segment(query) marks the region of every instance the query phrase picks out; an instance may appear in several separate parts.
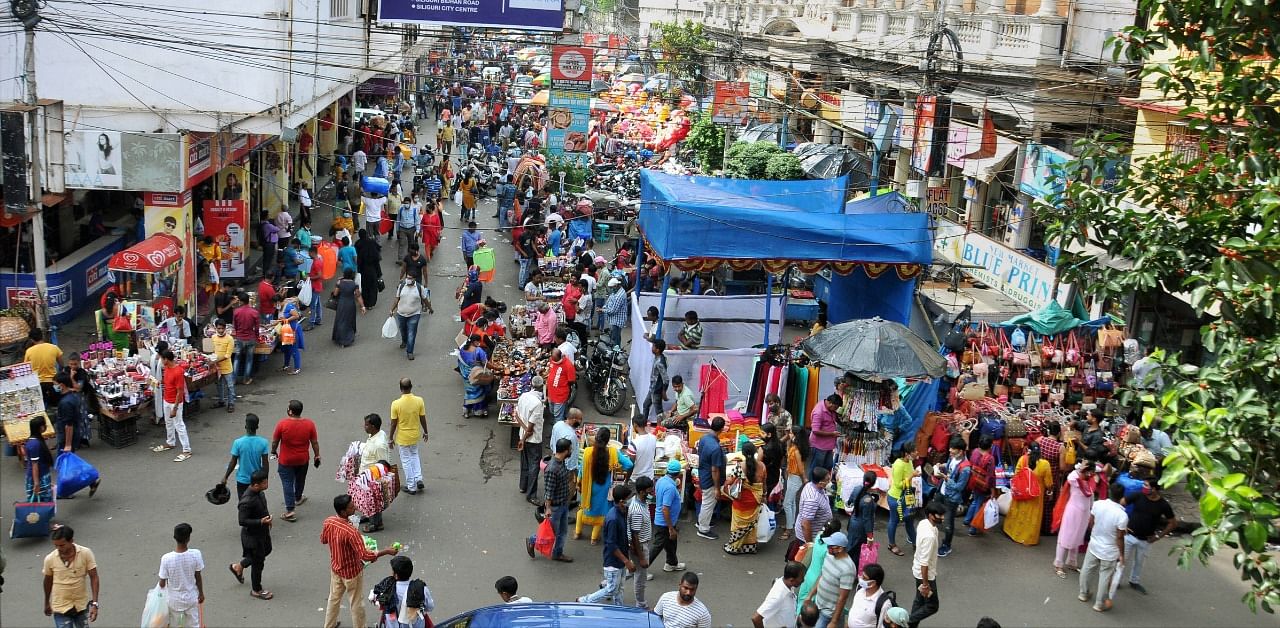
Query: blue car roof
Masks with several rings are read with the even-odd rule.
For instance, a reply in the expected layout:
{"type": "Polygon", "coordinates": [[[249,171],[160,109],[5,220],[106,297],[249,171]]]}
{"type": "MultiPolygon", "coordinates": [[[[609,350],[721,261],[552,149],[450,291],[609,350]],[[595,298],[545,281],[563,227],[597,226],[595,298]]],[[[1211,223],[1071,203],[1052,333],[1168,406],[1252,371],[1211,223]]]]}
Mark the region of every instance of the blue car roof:
{"type": "Polygon", "coordinates": [[[472,610],[436,624],[437,628],[502,628],[506,627],[585,628],[661,628],[661,620],[655,613],[639,608],[612,605],[590,604],[574,602],[535,602],[528,603],[496,605],[472,610]]]}

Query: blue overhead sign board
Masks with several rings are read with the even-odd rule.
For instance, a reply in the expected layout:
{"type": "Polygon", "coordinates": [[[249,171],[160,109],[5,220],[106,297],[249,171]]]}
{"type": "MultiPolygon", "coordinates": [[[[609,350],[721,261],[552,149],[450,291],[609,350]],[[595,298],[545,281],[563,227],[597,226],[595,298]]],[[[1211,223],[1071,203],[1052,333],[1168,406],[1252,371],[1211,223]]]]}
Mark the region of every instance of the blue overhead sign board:
{"type": "Polygon", "coordinates": [[[466,26],[551,30],[562,31],[564,21],[562,0],[379,0],[378,20],[384,22],[435,24],[466,26]]]}

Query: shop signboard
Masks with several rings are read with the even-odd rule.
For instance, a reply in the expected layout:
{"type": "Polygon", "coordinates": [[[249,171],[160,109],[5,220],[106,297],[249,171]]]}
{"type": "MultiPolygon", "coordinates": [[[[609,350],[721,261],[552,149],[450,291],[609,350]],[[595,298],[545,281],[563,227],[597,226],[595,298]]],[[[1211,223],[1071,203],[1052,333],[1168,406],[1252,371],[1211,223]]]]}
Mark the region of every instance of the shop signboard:
{"type": "Polygon", "coordinates": [[[560,31],[564,26],[563,0],[378,0],[377,20],[381,23],[433,24],[461,26],[549,30],[560,31]]]}
{"type": "MultiPolygon", "coordinates": [[[[263,136],[252,134],[244,134],[191,132],[186,135],[186,183],[177,187],[153,191],[169,191],[192,188],[198,185],[226,166],[238,162],[263,141],[263,136]]],[[[240,180],[242,185],[248,181],[240,180]]]]}
{"type": "Polygon", "coordinates": [[[572,90],[589,92],[591,85],[594,52],[591,48],[578,46],[564,46],[558,45],[552,47],[551,81],[552,89],[559,90],[572,90]]]}
{"type": "Polygon", "coordinates": [[[1055,278],[1053,268],[980,234],[966,231],[963,226],[944,220],[938,220],[934,244],[939,255],[954,263],[967,265],[966,273],[1032,310],[1038,309],[1051,301],[1052,286],[1055,278]]]}
{"type": "Polygon", "coordinates": [[[63,180],[66,187],[77,189],[111,189],[141,191],[171,191],[183,188],[184,180],[182,170],[183,137],[175,133],[140,133],[95,130],[91,131],[73,131],[64,134],[65,167],[63,180]]]}
{"type": "Polygon", "coordinates": [[[841,122],[842,106],[841,94],[830,92],[820,91],[816,93],[819,101],[819,115],[822,119],[835,122],[841,122]]]}
{"type": "Polygon", "coordinates": [[[96,263],[89,265],[85,271],[85,290],[87,294],[92,294],[107,286],[111,276],[108,268],[109,258],[104,257],[96,263]]]}
{"type": "Polygon", "coordinates": [[[923,173],[930,172],[932,164],[934,126],[937,109],[937,97],[932,95],[921,95],[917,97],[914,114],[915,122],[913,129],[913,142],[911,160],[911,165],[914,170],[923,173]]]}
{"type": "MultiPolygon", "coordinates": [[[[969,147],[970,131],[969,127],[956,124],[952,124],[948,129],[948,136],[946,150],[946,163],[962,169],[965,165],[965,155],[970,153],[969,147]]],[[[981,134],[975,128],[975,134],[981,134]]]]}
{"type": "Polygon", "coordinates": [[[885,115],[889,115],[894,123],[892,127],[892,147],[902,147],[902,126],[909,123],[903,119],[903,107],[887,104],[877,100],[865,99],[864,115],[861,125],[863,133],[869,138],[874,136],[885,115]]]}
{"type": "MultiPolygon", "coordinates": [[[[68,323],[83,311],[98,308],[96,296],[108,283],[107,263],[114,254],[123,249],[123,236],[107,236],[84,246],[80,250],[50,266],[46,271],[48,313],[52,322],[59,325],[68,323]]],[[[3,289],[0,308],[12,307],[24,300],[36,300],[35,277],[30,273],[4,273],[0,278],[0,285],[3,289]]]]}
{"type": "Polygon", "coordinates": [[[590,93],[575,91],[562,91],[553,89],[549,101],[547,148],[552,155],[572,155],[572,160],[580,162],[589,157],[588,148],[588,136],[590,117],[590,93]]]}
{"type": "Polygon", "coordinates": [[[749,95],[753,98],[765,98],[768,81],[768,74],[764,70],[753,70],[746,71],[746,78],[749,85],[749,95]]]}
{"type": "Polygon", "coordinates": [[[750,84],[746,82],[730,81],[715,81],[714,86],[714,95],[712,105],[712,121],[717,124],[726,124],[744,126],[750,113],[750,84]]]}
{"type": "Polygon", "coordinates": [[[203,206],[203,222],[206,236],[212,237],[221,250],[222,260],[218,273],[220,277],[240,278],[245,277],[247,249],[247,236],[249,221],[249,208],[246,200],[205,200],[203,206]]]}
{"type": "Polygon", "coordinates": [[[1065,187],[1063,179],[1062,166],[1073,158],[1070,155],[1041,144],[1029,141],[1019,180],[1021,191],[1035,197],[1047,198],[1062,191],[1065,187]]]}
{"type": "Polygon", "coordinates": [[[182,244],[182,285],[175,303],[185,303],[195,296],[195,261],[193,231],[191,222],[192,208],[192,197],[189,189],[184,192],[175,194],[148,193],[144,195],[144,224],[147,237],[160,233],[166,233],[178,239],[182,244]]]}

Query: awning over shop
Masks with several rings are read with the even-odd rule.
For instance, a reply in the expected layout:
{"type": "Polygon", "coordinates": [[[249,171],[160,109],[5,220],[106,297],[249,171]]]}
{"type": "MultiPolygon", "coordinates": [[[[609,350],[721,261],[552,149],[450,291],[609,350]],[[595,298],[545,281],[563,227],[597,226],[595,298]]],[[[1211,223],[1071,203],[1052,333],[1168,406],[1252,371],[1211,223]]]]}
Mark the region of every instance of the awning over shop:
{"type": "Polygon", "coordinates": [[[860,264],[874,277],[893,267],[903,279],[912,277],[933,260],[928,215],[923,213],[869,214],[839,213],[843,208],[844,180],[794,181],[757,181],[668,175],[648,170],[642,172],[639,226],[647,242],[660,260],[673,262],[679,267],[705,269],[724,263],[746,267],[762,264],[772,272],[779,272],[794,263],[804,272],[811,273],[829,265],[836,273],[847,274],[860,264]]]}
{"type": "Polygon", "coordinates": [[[158,272],[183,259],[182,242],[176,237],[163,233],[154,235],[123,251],[116,253],[109,261],[108,268],[113,271],[158,272]]]}
{"type": "MultiPolygon", "coordinates": [[[[979,159],[971,158],[963,160],[963,171],[966,176],[978,179],[983,183],[989,184],[1021,146],[1019,142],[997,133],[995,154],[991,157],[979,159]]],[[[952,120],[953,131],[961,131],[960,135],[965,141],[963,147],[954,148],[962,154],[971,154],[980,148],[982,137],[981,129],[952,120]]],[[[956,163],[949,159],[948,163],[956,163]]]]}

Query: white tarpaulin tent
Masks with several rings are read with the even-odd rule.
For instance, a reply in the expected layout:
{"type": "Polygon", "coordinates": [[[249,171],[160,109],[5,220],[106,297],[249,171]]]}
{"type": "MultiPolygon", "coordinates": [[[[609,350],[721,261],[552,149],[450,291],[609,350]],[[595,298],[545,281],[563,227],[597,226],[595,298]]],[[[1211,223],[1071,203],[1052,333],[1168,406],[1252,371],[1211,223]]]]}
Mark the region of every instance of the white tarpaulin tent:
{"type": "MultiPolygon", "coordinates": [[[[764,340],[766,299],[764,295],[722,296],[667,295],[662,334],[669,348],[666,352],[669,376],[681,375],[684,380],[696,393],[700,388],[699,375],[700,367],[713,361],[730,379],[727,406],[747,400],[755,359],[762,351],[754,347],[764,340]],[[683,325],[684,313],[691,310],[697,312],[704,331],[701,350],[670,349],[680,346],[676,336],[683,325]]],[[[661,307],[661,295],[656,293],[632,294],[632,344],[629,358],[630,376],[637,403],[642,405],[648,394],[653,358],[650,343],[644,341],[644,335],[653,331],[643,319],[643,314],[650,306],[661,307]]],[[[781,342],[784,312],[783,296],[773,295],[770,311],[769,343],[781,342]]],[[[670,403],[674,403],[674,393],[669,393],[670,403]]]]}

